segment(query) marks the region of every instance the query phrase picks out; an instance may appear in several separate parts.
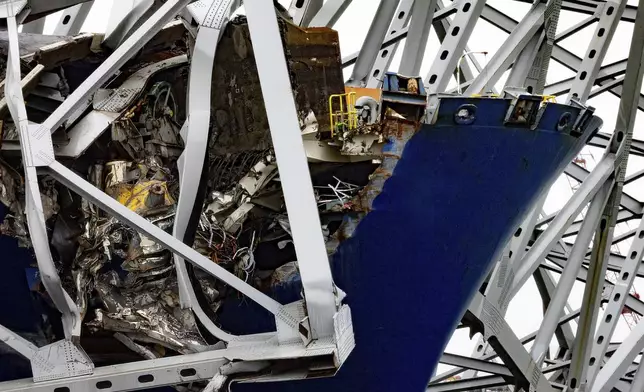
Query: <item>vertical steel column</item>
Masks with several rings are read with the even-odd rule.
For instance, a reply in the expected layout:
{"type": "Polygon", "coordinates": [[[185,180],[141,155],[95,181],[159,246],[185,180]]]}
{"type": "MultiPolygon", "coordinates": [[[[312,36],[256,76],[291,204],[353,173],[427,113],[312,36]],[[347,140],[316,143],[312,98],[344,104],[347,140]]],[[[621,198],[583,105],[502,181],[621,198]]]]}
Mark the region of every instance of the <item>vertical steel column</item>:
{"type": "MultiPolygon", "coordinates": [[[[353,69],[352,74],[346,84],[352,86],[365,87],[369,77],[369,73],[376,59],[382,43],[386,36],[391,22],[398,6],[400,0],[381,0],[357,59],[353,69]]],[[[371,75],[377,78],[377,75],[371,75]]]]}
{"type": "MultiPolygon", "coordinates": [[[[232,11],[233,0],[213,0],[197,32],[190,68],[188,94],[188,116],[181,133],[184,140],[184,150],[178,161],[180,184],[180,191],[176,206],[173,235],[182,242],[186,242],[185,236],[197,196],[207,150],[211,115],[211,97],[212,77],[217,47],[222,32],[232,11]]],[[[177,276],[180,299],[182,307],[192,309],[199,320],[212,335],[223,341],[231,341],[235,337],[218,328],[204,311],[198,301],[186,267],[185,260],[180,256],[174,253],[174,260],[177,276]]]]}
{"type": "Polygon", "coordinates": [[[520,52],[526,47],[528,43],[533,37],[542,27],[545,21],[544,16],[548,6],[540,2],[535,2],[530,10],[514,29],[502,46],[492,57],[482,72],[478,75],[465,92],[465,96],[479,93],[489,86],[493,86],[514,61],[520,52]]]}
{"type": "Polygon", "coordinates": [[[246,0],[245,5],[256,62],[274,147],[289,220],[291,226],[312,332],[314,339],[333,336],[334,330],[333,317],[336,311],[334,288],[330,267],[322,234],[321,226],[301,134],[281,37],[279,31],[273,4],[264,0],[246,0]]]}
{"type": "Polygon", "coordinates": [[[602,5],[598,5],[598,9],[601,9],[599,21],[580,67],[578,71],[567,99],[568,103],[573,98],[577,98],[583,102],[588,98],[609,46],[615,31],[626,6],[628,0],[608,1],[602,5]]]}
{"type": "Polygon", "coordinates": [[[7,28],[9,43],[5,84],[5,93],[6,101],[14,123],[19,130],[22,156],[25,175],[25,198],[27,223],[42,282],[56,307],[61,313],[64,333],[66,339],[79,338],[81,329],[81,316],[76,304],[64,290],[50,251],[49,244],[37,174],[37,167],[46,166],[55,159],[50,132],[41,132],[29,124],[20,81],[20,61],[17,20],[16,15],[20,11],[13,2],[4,4],[8,13],[7,28]]]}
{"type": "Polygon", "coordinates": [[[349,5],[351,4],[352,0],[327,0],[324,4],[320,10],[313,18],[310,23],[310,27],[333,27],[337,21],[349,5]]]}
{"type": "Polygon", "coordinates": [[[93,0],[69,8],[63,11],[57,24],[54,30],[54,35],[71,36],[78,34],[81,30],[86,19],[94,4],[93,0]]]}
{"type": "Polygon", "coordinates": [[[549,304],[531,350],[532,357],[538,364],[542,363],[548,350],[550,342],[557,326],[558,320],[565,306],[580,269],[589,245],[595,232],[596,226],[599,221],[613,186],[613,182],[606,182],[591,203],[581,228],[571,252],[554,294],[549,304]]]}
{"type": "Polygon", "coordinates": [[[399,73],[409,76],[415,76],[419,75],[432,23],[433,16],[436,6],[436,0],[429,0],[423,1],[419,0],[414,3],[413,10],[413,14],[403,52],[399,73]]]}
{"type": "MultiPolygon", "coordinates": [[[[637,110],[637,101],[639,97],[642,84],[644,53],[644,7],[639,7],[634,27],[623,89],[613,139],[608,147],[614,149],[618,146],[621,160],[614,206],[613,205],[611,226],[614,226],[626,170],[637,110]]],[[[598,359],[603,358],[609,341],[615,329],[616,324],[628,294],[628,290],[632,285],[644,251],[644,220],[642,220],[628,252],[626,260],[619,274],[619,278],[613,290],[613,297],[604,311],[604,322],[601,323],[595,337],[604,337],[603,341],[595,340],[591,352],[591,362],[594,357],[596,361],[588,366],[587,382],[591,386],[602,362],[598,359]]],[[[607,240],[612,242],[612,236],[607,240]]]]}
{"type": "Polygon", "coordinates": [[[298,25],[303,27],[307,27],[313,18],[321,9],[323,5],[323,0],[292,0],[290,6],[288,10],[293,18],[293,22],[298,25]]]}
{"type": "MultiPolygon", "coordinates": [[[[366,87],[371,88],[380,88],[382,84],[382,74],[388,71],[391,62],[399,46],[399,42],[385,48],[380,49],[370,72],[366,87]]],[[[402,0],[396,12],[395,17],[391,23],[387,36],[385,37],[385,41],[393,37],[402,30],[406,28],[411,18],[412,11],[412,7],[415,3],[414,0],[402,0]]]]}
{"type": "MultiPolygon", "coordinates": [[[[598,373],[595,380],[590,389],[590,392],[610,392],[613,388],[618,380],[622,377],[633,361],[639,354],[644,345],[644,322],[639,322],[636,326],[613,354],[598,373]]],[[[642,391],[635,389],[631,389],[635,391],[642,391]]]]}

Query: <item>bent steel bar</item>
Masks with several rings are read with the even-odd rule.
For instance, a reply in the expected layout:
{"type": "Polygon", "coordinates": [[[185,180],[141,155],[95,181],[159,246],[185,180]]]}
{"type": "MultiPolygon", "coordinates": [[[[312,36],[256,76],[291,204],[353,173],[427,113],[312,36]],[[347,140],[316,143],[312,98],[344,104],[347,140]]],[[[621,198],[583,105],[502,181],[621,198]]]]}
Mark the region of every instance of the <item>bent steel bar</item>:
{"type": "Polygon", "coordinates": [[[35,345],[5,327],[0,324],[0,342],[3,342],[23,356],[28,359],[31,359],[36,353],[38,349],[35,345]]]}
{"type": "Polygon", "coordinates": [[[164,4],[137,30],[127,39],[78,87],[63,102],[40,126],[39,133],[44,129],[51,133],[57,130],[65,121],[69,115],[79,109],[95,90],[100,87],[133,56],[153,37],[187,5],[192,0],[169,0],[164,4]]]}
{"type": "Polygon", "coordinates": [[[282,305],[241,280],[220,266],[208,259],[149,221],[110,197],[75,173],[57,161],[53,161],[48,167],[52,176],[65,185],[89,200],[103,210],[113,215],[132,228],[145,234],[172,252],[193,263],[247,296],[275,315],[280,314],[282,305]]]}
{"type": "Polygon", "coordinates": [[[25,191],[27,224],[43,283],[57,309],[61,312],[64,332],[66,339],[80,336],[81,324],[80,312],[74,302],[64,289],[50,251],[41,197],[38,182],[36,167],[46,165],[54,159],[51,136],[48,132],[42,133],[35,132],[34,128],[29,125],[20,82],[20,63],[18,39],[18,29],[12,2],[6,5],[9,16],[7,20],[9,39],[9,51],[7,65],[7,75],[5,87],[5,93],[8,107],[14,122],[19,127],[25,177],[25,191]]]}
{"type": "Polygon", "coordinates": [[[273,4],[264,0],[245,0],[250,34],[272,139],[287,211],[292,233],[313,340],[319,337],[329,337],[334,335],[334,316],[336,312],[336,304],[335,291],[310,174],[300,128],[282,41],[273,4]]]}
{"type": "MultiPolygon", "coordinates": [[[[441,97],[436,123],[419,125],[401,120],[386,119],[383,132],[388,142],[382,164],[363,193],[370,203],[363,203],[366,213],[356,226],[346,225],[338,238],[347,238],[340,242],[331,262],[335,281],[347,294],[345,301],[351,306],[357,343],[355,349],[334,378],[325,380],[306,380],[306,386],[296,383],[271,387],[235,386],[232,391],[296,391],[305,388],[309,391],[420,391],[425,388],[446,344],[474,294],[500,252],[530,207],[582,147],[589,130],[578,138],[556,130],[557,120],[567,111],[575,118],[581,109],[549,103],[536,130],[503,125],[509,102],[504,99],[441,97]],[[454,115],[463,105],[476,105],[479,115],[471,125],[455,124],[454,115]],[[426,311],[428,297],[441,303],[439,314],[426,311]],[[394,361],[390,358],[409,358],[394,361]],[[381,289],[384,281],[388,289],[381,289]]],[[[220,321],[224,327],[236,333],[253,333],[262,320],[242,318],[237,301],[232,299],[222,305],[220,321]]],[[[275,288],[272,294],[283,303],[297,298],[301,285],[294,279],[275,288]]],[[[526,351],[520,358],[530,358],[526,351]]]]}
{"type": "MultiPolygon", "coordinates": [[[[214,0],[199,27],[190,67],[188,98],[188,118],[182,130],[182,136],[184,140],[184,150],[178,161],[180,184],[180,191],[176,209],[173,231],[173,235],[183,242],[190,239],[185,237],[194,208],[200,208],[198,194],[204,168],[210,127],[212,74],[219,38],[226,25],[230,14],[233,10],[231,6],[234,0],[214,0]]],[[[174,260],[177,276],[181,306],[191,308],[197,317],[210,333],[221,340],[228,341],[234,340],[235,336],[229,334],[217,327],[204,311],[198,301],[187,270],[185,261],[175,253],[174,260]]]]}

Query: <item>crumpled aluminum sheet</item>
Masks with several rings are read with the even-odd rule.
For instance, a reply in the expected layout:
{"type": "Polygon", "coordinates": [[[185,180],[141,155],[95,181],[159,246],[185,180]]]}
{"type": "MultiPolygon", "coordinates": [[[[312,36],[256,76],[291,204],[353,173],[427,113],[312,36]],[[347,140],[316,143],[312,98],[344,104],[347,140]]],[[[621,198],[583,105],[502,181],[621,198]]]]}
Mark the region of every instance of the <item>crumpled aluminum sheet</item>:
{"type": "Polygon", "coordinates": [[[0,164],[0,202],[7,206],[11,206],[17,199],[17,191],[16,187],[19,186],[16,182],[20,180],[20,177],[14,172],[6,166],[4,164],[0,164]]]}
{"type": "MultiPolygon", "coordinates": [[[[5,214],[5,219],[0,226],[0,233],[17,238],[19,246],[24,247],[31,247],[31,242],[29,238],[27,227],[25,209],[25,203],[22,177],[12,168],[0,162],[0,201],[9,208],[9,213],[5,214]]],[[[54,181],[51,177],[46,177],[40,181],[42,203],[45,220],[49,220],[59,212],[58,196],[54,181]]]]}
{"type": "Polygon", "coordinates": [[[138,285],[132,286],[127,286],[127,282],[121,283],[116,274],[112,272],[99,276],[97,280],[97,290],[106,310],[96,310],[96,319],[87,324],[91,327],[125,333],[132,339],[158,344],[184,354],[202,351],[208,346],[198,330],[194,316],[190,309],[180,309],[177,281],[175,277],[162,278],[153,284],[142,287],[138,285]]]}
{"type": "Polygon", "coordinates": [[[277,286],[285,283],[299,275],[298,266],[296,260],[285,264],[275,270],[271,276],[271,286],[277,286]]]}

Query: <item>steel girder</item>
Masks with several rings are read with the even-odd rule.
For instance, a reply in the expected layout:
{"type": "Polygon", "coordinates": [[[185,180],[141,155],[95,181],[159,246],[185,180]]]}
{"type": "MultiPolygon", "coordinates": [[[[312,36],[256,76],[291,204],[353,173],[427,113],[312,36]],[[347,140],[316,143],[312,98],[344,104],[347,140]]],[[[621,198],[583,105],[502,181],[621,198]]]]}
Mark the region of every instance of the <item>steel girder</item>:
{"type": "MultiPolygon", "coordinates": [[[[622,98],[619,122],[614,133],[598,133],[588,144],[606,149],[604,160],[591,172],[572,164],[566,170],[567,174],[583,184],[558,214],[539,219],[545,196],[533,207],[506,250],[506,267],[515,271],[511,292],[516,293],[531,276],[549,270],[563,275],[558,281],[543,282],[548,298],[544,324],[539,331],[520,341],[509,331],[501,332],[500,346],[495,347],[514,362],[508,367],[488,361],[497,355],[491,347],[483,347],[480,355],[473,353],[474,359],[445,354],[442,363],[472,369],[465,375],[470,376],[476,371],[486,371],[496,375],[469,379],[457,383],[439,384],[445,378],[463,371],[458,369],[435,377],[428,390],[462,390],[511,384],[525,378],[526,364],[530,364],[528,351],[518,346],[536,338],[532,358],[540,372],[539,382],[531,385],[545,390],[564,387],[553,379],[548,386],[542,381],[543,374],[565,369],[570,371],[564,382],[574,389],[579,388],[588,369],[588,389],[600,390],[609,384],[625,392],[632,381],[634,390],[644,381],[644,372],[632,367],[628,359],[641,350],[641,325],[623,346],[609,347],[609,337],[624,305],[640,314],[644,314],[644,303],[628,293],[636,276],[644,276],[644,271],[640,265],[642,246],[639,228],[619,236],[613,236],[613,228],[616,223],[641,217],[643,205],[637,198],[623,192],[620,187],[644,178],[644,168],[625,178],[625,152],[644,157],[644,142],[632,138],[632,108],[644,109],[644,98],[636,87],[641,79],[629,64],[641,51],[633,53],[627,59],[606,65],[603,57],[618,21],[637,22],[637,7],[626,5],[624,1],[562,0],[560,9],[586,15],[582,20],[554,36],[550,58],[576,73],[574,78],[565,79],[546,86],[545,93],[554,95],[575,94],[580,101],[608,92],[622,98]],[[565,299],[573,280],[587,282],[587,292],[583,298],[582,317],[575,342],[570,344],[570,333],[565,341],[570,350],[567,359],[553,365],[544,349],[558,326],[579,315],[579,311],[565,313],[565,299]],[[593,42],[582,59],[556,44],[595,23],[597,40],[593,42]],[[608,300],[608,306],[604,314],[612,315],[612,322],[603,324],[594,336],[595,320],[599,313],[599,303],[608,300]],[[632,242],[627,255],[610,254],[610,245],[628,240],[632,242]],[[605,270],[620,272],[620,280],[614,284],[605,280],[605,270]],[[585,219],[575,221],[579,212],[590,203],[585,219]],[[535,239],[535,227],[540,230],[547,224],[548,228],[535,239]],[[567,241],[575,236],[573,244],[563,243],[563,236],[567,241]],[[607,378],[608,370],[616,371],[615,375],[607,378]],[[591,381],[594,374],[599,374],[598,382],[591,381]],[[620,372],[629,372],[631,377],[624,378],[620,372]],[[593,247],[588,247],[592,237],[593,247]]],[[[541,45],[535,34],[540,17],[518,21],[482,1],[471,2],[472,13],[462,13],[465,1],[441,2],[422,4],[418,1],[401,0],[398,8],[382,1],[388,8],[380,12],[360,54],[349,55],[343,59],[345,66],[360,62],[354,80],[371,88],[379,85],[378,76],[387,71],[401,40],[409,37],[403,51],[402,71],[416,73],[423,58],[448,52],[448,60],[435,60],[426,83],[435,75],[441,86],[431,91],[443,93],[455,70],[453,60],[462,54],[467,41],[467,33],[454,41],[449,34],[455,23],[471,35],[479,12],[481,18],[507,33],[516,32],[492,66],[497,73],[505,71],[516,58],[529,65],[530,53],[541,45]],[[428,20],[432,20],[442,43],[439,53],[422,53],[423,43],[429,33],[428,20]]],[[[79,93],[71,97],[38,129],[25,128],[26,138],[30,132],[55,131],[65,120],[66,114],[81,106],[93,89],[101,85],[119,69],[127,51],[137,51],[139,46],[128,39],[118,47],[116,59],[100,69],[101,76],[82,86],[79,93]]],[[[353,2],[349,0],[309,1],[292,3],[291,9],[297,24],[315,26],[332,26],[353,2]]],[[[57,27],[57,34],[77,33],[92,4],[86,3],[68,9],[57,27]],[[62,23],[68,13],[70,17],[67,23],[62,23]]],[[[499,293],[489,289],[484,297],[477,297],[470,313],[477,317],[477,306],[491,301],[498,311],[508,306],[499,293]]],[[[279,107],[267,108],[273,125],[295,128],[287,119],[292,118],[289,104],[286,109],[279,107]]],[[[327,296],[316,320],[318,331],[327,331],[331,297],[327,296]]],[[[54,162],[49,165],[51,173],[73,186],[77,176],[54,162]]],[[[288,101],[285,78],[278,78],[267,87],[288,101]]],[[[174,250],[182,257],[194,256],[170,236],[152,232],[172,244],[174,250]]],[[[304,227],[301,238],[314,249],[320,249],[316,234],[304,227]]],[[[465,89],[477,78],[468,64],[463,70],[465,89]]],[[[82,185],[76,188],[99,203],[102,199],[101,195],[82,185]]],[[[310,283],[330,288],[325,272],[315,271],[311,275],[323,277],[322,281],[310,283]]],[[[266,54],[264,69],[280,69],[280,59],[273,64],[266,54]]],[[[16,339],[15,345],[29,355],[34,349],[16,339]]],[[[267,307],[279,313],[278,304],[256,297],[267,307]]],[[[118,215],[136,220],[114,205],[106,205],[118,215]]],[[[261,32],[270,30],[270,25],[261,25],[261,32]]],[[[534,8],[540,9],[548,3],[544,0],[534,8]]],[[[302,189],[295,186],[290,188],[294,194],[302,189]]],[[[494,271],[490,281],[498,278],[494,271]]],[[[267,48],[275,46],[267,40],[267,48]]],[[[532,0],[514,0],[528,3],[532,0]]]]}

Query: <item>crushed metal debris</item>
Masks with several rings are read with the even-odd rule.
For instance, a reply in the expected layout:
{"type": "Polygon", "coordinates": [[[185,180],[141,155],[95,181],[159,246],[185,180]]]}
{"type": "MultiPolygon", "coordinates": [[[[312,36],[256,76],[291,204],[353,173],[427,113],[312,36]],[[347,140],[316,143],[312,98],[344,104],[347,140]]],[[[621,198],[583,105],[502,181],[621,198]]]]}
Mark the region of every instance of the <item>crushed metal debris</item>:
{"type": "MultiPolygon", "coordinates": [[[[255,63],[247,23],[242,16],[231,21],[221,37],[214,68],[208,152],[201,187],[201,196],[195,201],[193,249],[261,290],[280,285],[298,276],[297,262],[255,63]]],[[[191,310],[181,308],[172,254],[144,234],[138,233],[46,176],[40,178],[42,200],[54,257],[65,287],[79,307],[84,323],[83,335],[117,341],[144,358],[156,358],[175,353],[199,352],[216,342],[197,322],[191,310]]],[[[345,93],[337,33],[329,29],[301,29],[281,18],[280,23],[305,145],[317,149],[309,164],[324,233],[330,254],[353,230],[392,171],[391,156],[379,170],[383,144],[399,137],[402,144],[410,135],[406,132],[395,132],[395,126],[377,122],[375,99],[361,109],[358,129],[345,129],[332,138],[328,96],[345,93]]],[[[179,191],[177,162],[184,148],[180,130],[187,116],[187,79],[189,64],[183,63],[157,71],[137,96],[122,110],[79,158],[64,162],[95,186],[168,233],[172,231],[179,191]]],[[[43,63],[45,73],[39,82],[58,92],[63,99],[106,58],[106,53],[91,47],[92,38],[85,35],[48,46],[27,56],[28,70],[43,63]],[[74,56],[61,61],[62,51],[74,49],[74,56]]],[[[16,150],[7,150],[0,162],[0,201],[10,210],[0,228],[3,234],[17,238],[21,246],[30,246],[26,222],[21,160],[16,150]]],[[[158,35],[99,92],[108,96],[140,69],[187,53],[194,43],[181,24],[173,24],[158,35]]],[[[190,267],[191,278],[210,313],[215,315],[226,297],[239,294],[198,268],[190,267]]],[[[37,122],[56,108],[59,102],[46,106],[27,105],[30,118],[37,122]]],[[[10,117],[3,117],[3,144],[18,141],[10,117]]],[[[54,140],[69,141],[65,126],[54,133],[54,140]]],[[[25,91],[28,103],[31,95],[25,91]]]]}

